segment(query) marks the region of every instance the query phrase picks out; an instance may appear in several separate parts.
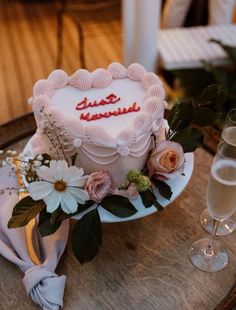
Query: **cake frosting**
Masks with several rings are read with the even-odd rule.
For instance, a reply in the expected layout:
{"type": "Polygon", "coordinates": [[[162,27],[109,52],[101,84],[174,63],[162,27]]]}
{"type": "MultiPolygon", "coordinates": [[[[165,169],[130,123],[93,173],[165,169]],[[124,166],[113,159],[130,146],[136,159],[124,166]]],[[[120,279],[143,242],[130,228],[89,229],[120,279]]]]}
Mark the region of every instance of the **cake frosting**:
{"type": "Polygon", "coordinates": [[[49,74],[47,79],[37,81],[33,88],[33,96],[28,100],[32,105],[38,128],[37,132],[33,139],[32,143],[36,153],[45,152],[53,153],[53,149],[48,141],[47,129],[53,126],[54,133],[60,136],[64,154],[68,155],[78,153],[76,165],[82,167],[87,174],[97,171],[106,170],[111,174],[114,184],[118,185],[124,181],[130,169],[142,169],[153,144],[152,135],[158,141],[163,125],[163,117],[166,104],[165,99],[165,92],[161,81],[157,75],[151,72],[147,72],[144,67],[136,63],[131,65],[127,69],[119,63],[111,63],[106,70],[101,68],[91,72],[81,68],[69,77],[63,70],[55,70],[49,74]]]}

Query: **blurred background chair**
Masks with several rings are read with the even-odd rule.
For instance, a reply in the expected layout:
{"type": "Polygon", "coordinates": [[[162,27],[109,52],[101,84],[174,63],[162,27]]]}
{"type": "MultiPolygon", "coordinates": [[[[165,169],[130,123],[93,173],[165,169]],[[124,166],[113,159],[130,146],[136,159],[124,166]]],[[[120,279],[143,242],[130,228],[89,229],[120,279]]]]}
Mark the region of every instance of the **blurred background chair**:
{"type": "MultiPolygon", "coordinates": [[[[57,35],[58,39],[57,52],[57,67],[61,67],[63,59],[63,54],[65,47],[63,43],[63,36],[65,24],[63,19],[68,15],[74,23],[77,29],[78,41],[78,55],[81,67],[87,68],[86,59],[86,53],[85,40],[86,36],[93,37],[102,33],[107,36],[111,33],[114,34],[115,28],[111,25],[116,21],[121,21],[121,15],[120,0],[61,0],[61,9],[58,15],[57,22],[57,35]],[[99,28],[99,31],[96,30],[99,28]]],[[[116,31],[120,33],[120,28],[116,31]]],[[[92,48],[96,49],[96,45],[92,48]]]]}

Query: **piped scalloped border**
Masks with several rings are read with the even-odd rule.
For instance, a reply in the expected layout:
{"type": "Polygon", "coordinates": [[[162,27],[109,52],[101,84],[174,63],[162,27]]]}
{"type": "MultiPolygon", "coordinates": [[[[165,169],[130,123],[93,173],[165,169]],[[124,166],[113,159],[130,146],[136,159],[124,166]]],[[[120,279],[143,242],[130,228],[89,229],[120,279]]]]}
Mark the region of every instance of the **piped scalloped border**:
{"type": "Polygon", "coordinates": [[[36,82],[33,88],[33,98],[29,99],[29,103],[33,103],[33,109],[35,113],[35,117],[38,124],[42,122],[42,112],[47,111],[52,117],[53,121],[63,127],[64,131],[74,142],[74,147],[83,147],[83,142],[96,146],[102,146],[107,148],[116,149],[117,154],[124,156],[132,155],[132,146],[137,142],[140,135],[149,137],[152,132],[156,134],[162,125],[164,112],[166,106],[165,97],[165,93],[162,82],[157,75],[151,72],[147,72],[143,66],[137,63],[132,64],[126,69],[121,63],[115,62],[109,65],[107,69],[100,68],[90,72],[84,69],[77,70],[74,74],[69,77],[65,71],[58,69],[51,72],[47,79],[40,80],[36,82]],[[55,89],[62,88],[68,85],[75,87],[82,91],[88,90],[92,88],[105,88],[115,79],[129,78],[140,83],[142,87],[147,93],[145,98],[144,107],[140,113],[135,117],[131,128],[123,131],[114,139],[101,127],[97,125],[84,126],[80,120],[76,118],[67,119],[54,107],[50,107],[50,97],[53,96],[55,89]]]}

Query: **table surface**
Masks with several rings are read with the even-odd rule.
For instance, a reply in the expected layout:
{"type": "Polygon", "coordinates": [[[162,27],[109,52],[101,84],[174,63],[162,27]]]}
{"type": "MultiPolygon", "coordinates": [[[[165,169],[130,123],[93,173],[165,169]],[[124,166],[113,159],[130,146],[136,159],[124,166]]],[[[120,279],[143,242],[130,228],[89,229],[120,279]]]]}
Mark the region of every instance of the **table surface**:
{"type": "MultiPolygon", "coordinates": [[[[202,149],[198,149],[195,153],[195,168],[190,182],[180,197],[162,211],[141,219],[125,223],[103,224],[103,245],[97,257],[91,262],[81,267],[73,255],[69,244],[57,269],[58,275],[65,274],[67,278],[64,301],[64,310],[132,309],[145,310],[153,309],[157,310],[194,309],[208,310],[213,309],[226,295],[236,280],[236,254],[235,233],[225,237],[221,237],[229,251],[229,265],[223,270],[216,273],[204,273],[194,268],[188,260],[188,249],[192,242],[208,234],[200,226],[199,217],[205,206],[205,198],[206,186],[212,160],[212,156],[202,149]]],[[[22,272],[14,265],[0,256],[1,271],[0,276],[0,306],[1,310],[15,309],[20,310],[28,310],[39,309],[26,295],[22,282],[22,272]]],[[[20,149],[24,147],[26,140],[16,145],[20,149]]]]}

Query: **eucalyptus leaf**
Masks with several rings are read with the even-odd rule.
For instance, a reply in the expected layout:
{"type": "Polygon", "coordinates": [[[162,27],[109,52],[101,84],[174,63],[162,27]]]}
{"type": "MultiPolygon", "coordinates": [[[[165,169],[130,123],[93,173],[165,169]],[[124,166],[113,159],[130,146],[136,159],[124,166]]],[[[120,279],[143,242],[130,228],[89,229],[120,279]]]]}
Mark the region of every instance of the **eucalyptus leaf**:
{"type": "Polygon", "coordinates": [[[92,206],[96,203],[95,202],[91,200],[88,201],[87,200],[85,204],[78,204],[78,208],[77,212],[74,213],[73,215],[74,215],[78,214],[87,210],[92,206]]]}
{"type": "Polygon", "coordinates": [[[202,146],[203,142],[204,136],[202,132],[196,128],[185,128],[187,129],[179,130],[171,139],[171,140],[178,143],[182,146],[185,153],[188,152],[192,152],[198,147],[202,146]]]}
{"type": "Polygon", "coordinates": [[[173,194],[170,186],[166,183],[162,181],[155,178],[151,178],[153,179],[151,180],[155,186],[158,190],[161,196],[168,200],[170,200],[172,195],[173,194]]]}
{"type": "Polygon", "coordinates": [[[212,67],[211,71],[216,81],[222,85],[229,94],[234,95],[236,95],[236,83],[235,72],[233,71],[227,70],[227,68],[224,68],[212,67]]]}
{"type": "Polygon", "coordinates": [[[78,214],[87,210],[93,205],[94,205],[94,201],[90,200],[83,204],[79,204],[78,202],[78,210],[76,212],[68,214],[64,212],[63,211],[60,207],[52,213],[50,220],[52,224],[56,223],[58,221],[62,221],[66,219],[70,218],[78,214]]]}
{"type": "Polygon", "coordinates": [[[227,112],[232,109],[236,108],[236,96],[229,95],[227,99],[226,103],[225,107],[226,105],[226,110],[227,112]]]}
{"type": "Polygon", "coordinates": [[[143,204],[145,207],[145,208],[149,208],[153,206],[155,206],[159,212],[160,211],[163,209],[163,208],[157,200],[156,197],[153,192],[149,189],[147,191],[141,192],[139,193],[142,200],[143,204]]]}
{"type": "Polygon", "coordinates": [[[179,79],[184,90],[186,96],[189,97],[197,98],[202,89],[206,87],[211,84],[216,83],[216,81],[213,76],[211,72],[208,72],[203,68],[199,69],[190,69],[180,70],[174,71],[175,76],[179,79]]]}
{"type": "Polygon", "coordinates": [[[8,228],[12,228],[23,227],[27,225],[29,221],[36,217],[46,206],[43,200],[39,200],[37,201],[33,200],[29,195],[18,202],[15,206],[13,210],[12,216],[8,223],[8,228]]]}
{"type": "Polygon", "coordinates": [[[68,214],[64,212],[63,211],[60,207],[58,208],[52,213],[51,212],[50,221],[52,225],[53,225],[66,219],[71,217],[72,215],[73,214],[68,214]]]}
{"type": "Polygon", "coordinates": [[[223,90],[222,85],[216,84],[212,84],[214,85],[210,85],[203,90],[200,95],[198,99],[195,103],[195,107],[198,108],[208,108],[212,110],[212,111],[219,112],[223,113],[225,109],[224,104],[228,96],[228,92],[224,89],[223,90]]]}
{"type": "Polygon", "coordinates": [[[195,115],[194,124],[200,126],[208,126],[214,123],[221,115],[221,113],[217,113],[213,111],[207,107],[201,107],[195,109],[195,115]]]}
{"type": "Polygon", "coordinates": [[[102,243],[102,234],[101,223],[98,211],[94,209],[83,216],[76,224],[73,230],[72,235],[72,249],[74,254],[80,263],[83,264],[93,259],[97,254],[102,243]]]}
{"type": "Polygon", "coordinates": [[[39,217],[38,227],[40,235],[43,237],[50,235],[56,232],[59,227],[60,227],[61,223],[61,221],[54,221],[52,224],[51,218],[52,214],[47,212],[46,209],[45,209],[40,212],[39,217]]]}
{"type": "Polygon", "coordinates": [[[218,84],[212,84],[203,89],[199,96],[198,101],[201,106],[209,106],[209,104],[211,104],[212,99],[215,98],[217,93],[218,93],[219,89],[222,89],[222,86],[218,84]]]}
{"type": "Polygon", "coordinates": [[[188,127],[191,123],[194,117],[194,112],[192,99],[182,99],[182,100],[176,103],[172,109],[169,116],[168,121],[171,130],[175,131],[181,129],[188,127]]]}
{"type": "Polygon", "coordinates": [[[129,199],[123,196],[119,195],[111,195],[105,197],[100,204],[102,207],[114,215],[119,217],[124,218],[134,215],[137,211],[133,205],[129,200],[129,199]]]}

